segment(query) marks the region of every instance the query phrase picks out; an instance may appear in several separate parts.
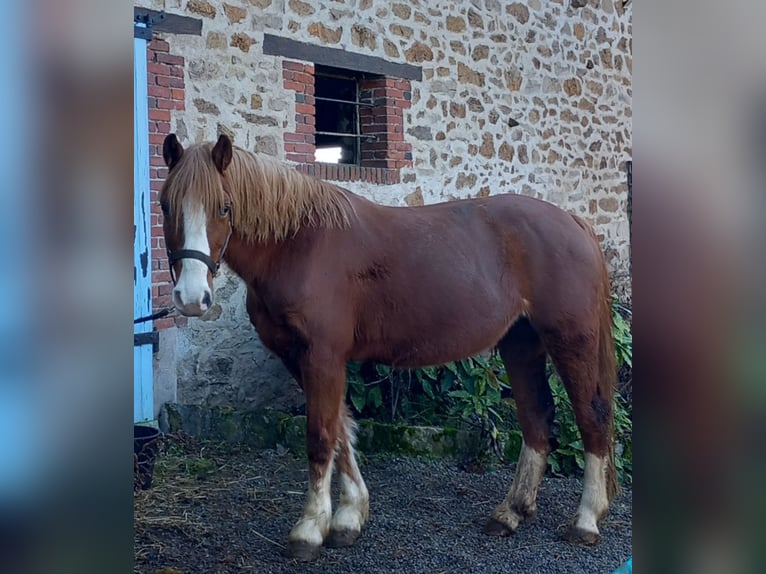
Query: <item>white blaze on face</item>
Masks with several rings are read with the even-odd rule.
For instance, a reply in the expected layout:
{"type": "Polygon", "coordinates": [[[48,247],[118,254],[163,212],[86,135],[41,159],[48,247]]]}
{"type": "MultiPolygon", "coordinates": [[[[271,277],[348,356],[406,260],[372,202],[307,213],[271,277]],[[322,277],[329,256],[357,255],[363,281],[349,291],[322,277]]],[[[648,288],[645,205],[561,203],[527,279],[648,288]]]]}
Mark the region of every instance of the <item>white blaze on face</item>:
{"type": "MultiPolygon", "coordinates": [[[[202,315],[212,303],[212,296],[207,278],[209,270],[206,264],[196,259],[186,258],[181,261],[181,271],[173,295],[174,304],[183,314],[192,315],[202,315]]],[[[200,204],[186,197],[182,204],[184,239],[183,249],[195,250],[210,256],[210,249],[207,236],[207,221],[204,209],[200,204]]]]}

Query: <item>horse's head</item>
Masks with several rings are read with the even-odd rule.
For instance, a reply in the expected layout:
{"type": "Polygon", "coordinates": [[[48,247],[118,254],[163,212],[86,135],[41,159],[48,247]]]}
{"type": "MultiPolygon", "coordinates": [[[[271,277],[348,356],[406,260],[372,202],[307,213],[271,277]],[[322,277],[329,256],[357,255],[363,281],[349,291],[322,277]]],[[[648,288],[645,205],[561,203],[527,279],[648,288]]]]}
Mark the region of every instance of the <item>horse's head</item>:
{"type": "Polygon", "coordinates": [[[174,280],[173,303],[182,314],[189,316],[200,316],[209,309],[213,301],[213,279],[217,272],[232,233],[233,222],[230,197],[226,191],[224,174],[233,157],[232,141],[223,134],[213,148],[208,145],[195,145],[185,151],[174,134],[166,136],[163,146],[163,156],[169,170],[160,195],[163,217],[163,225],[171,276],[174,280]]]}

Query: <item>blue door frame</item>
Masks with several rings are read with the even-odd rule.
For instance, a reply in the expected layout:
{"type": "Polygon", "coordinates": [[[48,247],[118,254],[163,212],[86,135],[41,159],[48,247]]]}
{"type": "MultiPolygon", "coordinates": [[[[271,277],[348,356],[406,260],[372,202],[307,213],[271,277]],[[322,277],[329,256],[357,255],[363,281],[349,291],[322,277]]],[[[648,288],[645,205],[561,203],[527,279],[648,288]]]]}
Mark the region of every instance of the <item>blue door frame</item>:
{"type": "MultiPolygon", "coordinates": [[[[147,64],[147,39],[134,34],[134,285],[134,317],[146,316],[151,313],[152,302],[151,291],[151,251],[149,161],[147,64]]],[[[154,419],[152,365],[152,343],[134,345],[134,422],[148,421],[154,419]]],[[[152,322],[145,322],[134,326],[134,334],[150,332],[152,328],[152,322]]],[[[143,27],[142,23],[133,25],[138,28],[143,27]]]]}

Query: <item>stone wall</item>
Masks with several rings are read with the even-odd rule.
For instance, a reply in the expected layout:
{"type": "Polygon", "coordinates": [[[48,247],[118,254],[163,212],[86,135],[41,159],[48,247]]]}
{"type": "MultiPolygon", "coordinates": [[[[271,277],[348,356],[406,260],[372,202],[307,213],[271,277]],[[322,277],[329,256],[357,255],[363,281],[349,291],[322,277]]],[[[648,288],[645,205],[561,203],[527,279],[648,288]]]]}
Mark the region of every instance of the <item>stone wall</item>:
{"type": "MultiPolygon", "coordinates": [[[[185,109],[170,109],[170,126],[184,144],[215,139],[222,132],[232,135],[239,146],[285,159],[285,134],[296,133],[296,120],[300,115],[294,92],[286,88],[283,76],[285,59],[262,54],[263,33],[422,66],[424,80],[411,82],[411,106],[404,111],[404,140],[411,149],[411,166],[402,168],[399,183],[383,185],[362,181],[344,181],[341,185],[381,203],[396,205],[421,205],[450,199],[513,192],[540,197],[581,215],[594,224],[606,252],[616,290],[629,298],[626,160],[632,158],[631,114],[632,23],[630,5],[624,9],[620,0],[531,0],[525,3],[476,0],[386,2],[375,0],[229,0],[138,0],[137,5],[202,19],[202,36],[161,35],[173,54],[184,57],[185,109]]],[[[281,409],[301,401],[295,384],[262,350],[244,312],[244,288],[234,279],[225,275],[218,279],[216,321],[191,320],[175,334],[179,374],[178,401],[256,406],[277,400],[281,409]]]]}

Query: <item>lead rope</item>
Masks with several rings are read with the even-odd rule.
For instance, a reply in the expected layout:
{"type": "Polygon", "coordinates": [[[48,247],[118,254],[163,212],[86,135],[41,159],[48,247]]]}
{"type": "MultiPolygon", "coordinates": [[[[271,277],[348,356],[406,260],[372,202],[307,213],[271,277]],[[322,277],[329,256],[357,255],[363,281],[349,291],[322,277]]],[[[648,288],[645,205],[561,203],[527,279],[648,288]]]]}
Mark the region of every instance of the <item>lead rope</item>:
{"type": "Polygon", "coordinates": [[[171,306],[166,308],[147,316],[141,317],[134,320],[134,325],[137,324],[158,319],[165,317],[175,310],[175,306],[171,306]]]}

